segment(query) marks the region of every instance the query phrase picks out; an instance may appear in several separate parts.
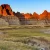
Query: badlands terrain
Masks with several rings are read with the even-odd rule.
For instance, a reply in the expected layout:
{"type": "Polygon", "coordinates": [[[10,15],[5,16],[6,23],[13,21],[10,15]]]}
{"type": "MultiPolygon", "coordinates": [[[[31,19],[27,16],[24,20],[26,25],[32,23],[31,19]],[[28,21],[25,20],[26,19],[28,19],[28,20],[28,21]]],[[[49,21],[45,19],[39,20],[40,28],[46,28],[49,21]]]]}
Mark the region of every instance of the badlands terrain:
{"type": "Polygon", "coordinates": [[[29,13],[24,14],[26,13],[21,13],[19,12],[15,13],[10,6],[11,5],[6,4],[2,4],[1,6],[0,4],[0,50],[50,50],[50,12],[49,12],[46,10],[41,14],[40,15],[35,12],[33,14],[29,13]]]}

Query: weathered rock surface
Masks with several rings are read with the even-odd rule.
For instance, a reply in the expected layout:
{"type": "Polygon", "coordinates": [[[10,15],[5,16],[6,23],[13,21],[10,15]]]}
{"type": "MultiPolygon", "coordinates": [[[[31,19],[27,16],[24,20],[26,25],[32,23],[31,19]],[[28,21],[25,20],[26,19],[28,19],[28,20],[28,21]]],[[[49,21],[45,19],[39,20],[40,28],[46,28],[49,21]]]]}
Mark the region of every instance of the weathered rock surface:
{"type": "Polygon", "coordinates": [[[4,20],[5,19],[0,18],[0,25],[3,26],[1,25],[5,26],[3,25],[9,25],[9,23],[4,20]]]}
{"type": "Polygon", "coordinates": [[[7,16],[9,15],[14,16],[13,12],[10,6],[11,5],[6,4],[2,4],[0,7],[0,15],[7,16]]]}
{"type": "Polygon", "coordinates": [[[2,17],[5,21],[9,23],[9,25],[20,25],[19,19],[15,16],[11,17],[13,16],[5,16],[7,17],[2,17]]]}
{"type": "Polygon", "coordinates": [[[33,14],[29,13],[23,14],[25,13],[16,12],[18,13],[13,12],[10,6],[11,5],[6,4],[2,4],[0,7],[0,18],[4,18],[3,19],[7,21],[5,22],[10,22],[8,23],[13,25],[14,23],[14,25],[17,24],[26,25],[24,24],[33,25],[50,25],[50,12],[49,12],[46,10],[41,14],[40,15],[35,12],[33,14]],[[19,23],[18,24],[18,22],[19,22],[19,23]]]}

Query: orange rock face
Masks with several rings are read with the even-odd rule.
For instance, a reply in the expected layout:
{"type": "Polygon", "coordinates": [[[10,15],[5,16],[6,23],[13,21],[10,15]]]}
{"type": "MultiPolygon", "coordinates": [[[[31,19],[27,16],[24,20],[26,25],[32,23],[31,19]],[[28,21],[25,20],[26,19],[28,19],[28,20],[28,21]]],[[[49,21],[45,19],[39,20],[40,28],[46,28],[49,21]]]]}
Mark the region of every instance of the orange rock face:
{"type": "Polygon", "coordinates": [[[14,16],[14,15],[10,6],[11,5],[6,4],[2,4],[0,7],[0,15],[6,16],[9,15],[14,16]]]}
{"type": "Polygon", "coordinates": [[[8,15],[5,8],[4,7],[2,15],[5,16],[7,16],[8,15]]]}
{"type": "Polygon", "coordinates": [[[39,19],[39,15],[35,12],[34,11],[32,18],[37,19],[39,19]]]}
{"type": "Polygon", "coordinates": [[[45,19],[50,19],[50,12],[48,12],[46,10],[41,14],[39,15],[35,12],[34,11],[33,15],[29,13],[24,14],[24,13],[21,14],[25,16],[22,16],[26,19],[31,19],[29,18],[35,19],[39,20],[38,19],[40,20],[45,19]]]}
{"type": "Polygon", "coordinates": [[[32,16],[32,14],[27,13],[25,14],[24,15],[25,19],[30,19],[32,16]]]}
{"type": "Polygon", "coordinates": [[[50,21],[50,12],[48,12],[45,10],[42,14],[38,15],[35,11],[33,14],[33,15],[29,13],[23,14],[25,13],[15,13],[14,11],[14,14],[10,6],[11,5],[6,4],[2,4],[0,7],[0,15],[7,16],[9,15],[14,16],[14,15],[19,16],[20,19],[24,18],[27,19],[31,19],[29,18],[36,19],[41,19],[39,20],[45,19],[49,19],[50,21]]]}
{"type": "Polygon", "coordinates": [[[2,7],[0,5],[0,15],[2,15],[2,7]]]}
{"type": "Polygon", "coordinates": [[[48,14],[48,18],[50,21],[50,11],[48,14]]]}
{"type": "Polygon", "coordinates": [[[41,14],[39,15],[39,19],[43,19],[48,18],[48,12],[46,10],[41,14]]]}
{"type": "Polygon", "coordinates": [[[40,21],[42,19],[49,19],[50,21],[50,12],[47,12],[46,10],[41,14],[39,16],[40,21]]]}

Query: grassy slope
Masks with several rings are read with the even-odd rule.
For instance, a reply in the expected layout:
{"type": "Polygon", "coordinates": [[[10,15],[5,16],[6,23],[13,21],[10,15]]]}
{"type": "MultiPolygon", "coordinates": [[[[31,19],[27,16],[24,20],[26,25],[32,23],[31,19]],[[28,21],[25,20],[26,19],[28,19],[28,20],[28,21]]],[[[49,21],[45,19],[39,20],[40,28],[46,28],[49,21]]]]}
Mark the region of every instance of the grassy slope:
{"type": "MultiPolygon", "coordinates": [[[[23,43],[20,41],[23,41],[27,39],[29,36],[29,38],[34,37],[38,38],[39,37],[43,37],[47,39],[49,42],[50,40],[50,34],[45,34],[40,31],[41,28],[31,28],[33,29],[22,28],[22,27],[18,29],[13,29],[7,30],[9,29],[5,30],[4,29],[0,27],[1,28],[0,31],[1,32],[0,35],[0,50],[18,50],[16,49],[21,50],[37,50],[34,46],[30,46],[23,43]],[[4,30],[1,30],[2,29],[4,30]]],[[[4,27],[7,28],[12,28],[12,27],[4,27]]],[[[13,26],[13,28],[17,28],[15,25],[15,27],[13,26]]]]}

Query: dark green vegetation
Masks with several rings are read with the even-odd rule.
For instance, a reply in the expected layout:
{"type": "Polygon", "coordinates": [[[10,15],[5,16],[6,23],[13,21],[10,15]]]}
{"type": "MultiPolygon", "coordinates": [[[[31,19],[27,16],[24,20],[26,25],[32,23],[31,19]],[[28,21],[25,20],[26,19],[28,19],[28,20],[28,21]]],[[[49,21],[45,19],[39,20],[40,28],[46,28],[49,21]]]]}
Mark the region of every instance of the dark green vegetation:
{"type": "Polygon", "coordinates": [[[23,26],[0,26],[0,50],[40,50],[41,49],[46,50],[50,50],[50,27],[41,27],[37,26],[39,27],[31,26],[27,26],[29,25],[25,26],[21,25],[23,26]]]}

